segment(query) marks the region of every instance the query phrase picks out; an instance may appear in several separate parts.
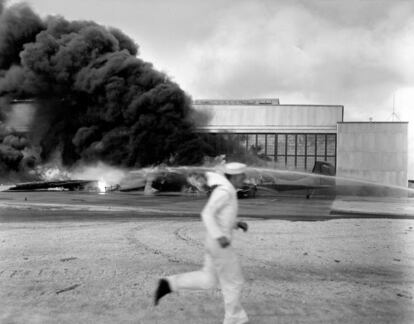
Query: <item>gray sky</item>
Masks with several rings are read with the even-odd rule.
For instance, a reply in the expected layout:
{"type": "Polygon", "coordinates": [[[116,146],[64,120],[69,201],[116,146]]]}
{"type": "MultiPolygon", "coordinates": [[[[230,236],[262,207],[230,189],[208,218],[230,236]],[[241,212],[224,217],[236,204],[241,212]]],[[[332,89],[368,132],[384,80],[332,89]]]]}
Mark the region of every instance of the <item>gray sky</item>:
{"type": "MultiPolygon", "coordinates": [[[[339,104],[345,106],[345,121],[357,120],[366,121],[371,117],[378,121],[391,120],[393,105],[401,120],[410,121],[410,177],[414,179],[414,1],[394,0],[250,0],[116,0],[26,0],[39,15],[58,14],[70,20],[81,19],[93,20],[104,25],[118,27],[135,40],[140,46],[140,56],[165,72],[195,99],[210,98],[244,98],[273,97],[280,98],[281,103],[324,104],[339,104]]],[[[9,5],[20,1],[8,0],[9,5]]]]}

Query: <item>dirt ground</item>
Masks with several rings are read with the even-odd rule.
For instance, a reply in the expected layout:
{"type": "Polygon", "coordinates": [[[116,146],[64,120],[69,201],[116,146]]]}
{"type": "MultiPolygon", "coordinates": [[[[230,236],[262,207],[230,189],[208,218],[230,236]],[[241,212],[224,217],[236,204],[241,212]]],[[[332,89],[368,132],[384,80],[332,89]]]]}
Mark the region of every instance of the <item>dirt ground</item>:
{"type": "MultiPolygon", "coordinates": [[[[158,278],[171,274],[199,269],[202,263],[204,230],[199,219],[183,217],[168,218],[159,216],[128,218],[107,217],[90,219],[70,216],[74,211],[48,210],[48,217],[30,221],[31,209],[0,209],[0,213],[7,214],[7,221],[0,222],[0,323],[161,323],[221,323],[224,312],[219,289],[206,292],[185,292],[166,296],[157,307],[152,306],[153,294],[158,278]],[[10,218],[14,213],[18,216],[14,222],[10,218]],[[59,221],[50,221],[54,213],[59,221]]],[[[343,219],[312,222],[245,218],[251,227],[248,233],[237,233],[233,244],[239,253],[246,280],[242,301],[252,323],[414,323],[414,219],[343,219]]]]}

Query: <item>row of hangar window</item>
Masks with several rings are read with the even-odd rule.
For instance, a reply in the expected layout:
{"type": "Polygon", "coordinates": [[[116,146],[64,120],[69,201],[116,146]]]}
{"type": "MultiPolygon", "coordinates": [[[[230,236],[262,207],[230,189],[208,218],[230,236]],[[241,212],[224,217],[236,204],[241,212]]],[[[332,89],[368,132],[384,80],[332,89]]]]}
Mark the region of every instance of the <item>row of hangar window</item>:
{"type": "Polygon", "coordinates": [[[215,148],[215,150],[221,154],[230,154],[248,152],[252,152],[262,158],[275,163],[276,167],[311,171],[316,161],[325,161],[331,163],[336,169],[336,157],[337,141],[336,134],[332,133],[232,133],[204,133],[203,136],[206,136],[206,141],[215,148]]]}

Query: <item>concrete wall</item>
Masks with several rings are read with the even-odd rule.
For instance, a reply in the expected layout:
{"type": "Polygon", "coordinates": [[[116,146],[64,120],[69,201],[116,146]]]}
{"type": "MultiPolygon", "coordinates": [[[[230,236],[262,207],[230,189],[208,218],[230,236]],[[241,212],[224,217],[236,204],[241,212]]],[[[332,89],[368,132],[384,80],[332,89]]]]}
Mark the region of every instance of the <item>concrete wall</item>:
{"type": "Polygon", "coordinates": [[[294,132],[313,133],[323,133],[336,132],[336,128],[337,122],[343,122],[343,106],[293,105],[240,105],[234,104],[230,105],[220,104],[198,104],[196,103],[192,106],[197,110],[204,113],[208,116],[208,120],[207,125],[199,127],[199,130],[209,132],[241,132],[250,133],[281,132],[290,133],[294,132]]]}
{"type": "Polygon", "coordinates": [[[385,184],[402,186],[407,187],[408,140],[408,122],[347,122],[345,123],[338,123],[337,138],[337,175],[342,176],[366,180],[385,184]]]}

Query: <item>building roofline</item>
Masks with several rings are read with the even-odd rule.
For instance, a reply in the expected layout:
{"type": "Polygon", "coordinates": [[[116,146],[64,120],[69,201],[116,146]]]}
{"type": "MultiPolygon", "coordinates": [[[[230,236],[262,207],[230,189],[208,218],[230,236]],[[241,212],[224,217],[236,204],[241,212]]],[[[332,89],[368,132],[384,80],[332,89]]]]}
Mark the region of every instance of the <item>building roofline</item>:
{"type": "Polygon", "coordinates": [[[195,105],[279,105],[280,103],[279,99],[277,98],[254,98],[250,99],[196,99],[191,102],[195,105]]]}
{"type": "Polygon", "coordinates": [[[344,108],[344,105],[336,105],[318,104],[281,104],[277,106],[292,106],[309,107],[325,107],[340,108],[344,108]]]}
{"type": "Polygon", "coordinates": [[[410,122],[406,121],[349,121],[345,122],[337,122],[337,124],[407,124],[410,122]]]}
{"type": "Polygon", "coordinates": [[[344,105],[337,105],[317,104],[265,104],[245,103],[235,103],[229,104],[223,103],[217,104],[219,103],[206,103],[194,102],[191,104],[198,106],[198,105],[217,106],[263,106],[268,107],[266,106],[285,107],[323,107],[336,108],[340,108],[344,109],[344,105]]]}

